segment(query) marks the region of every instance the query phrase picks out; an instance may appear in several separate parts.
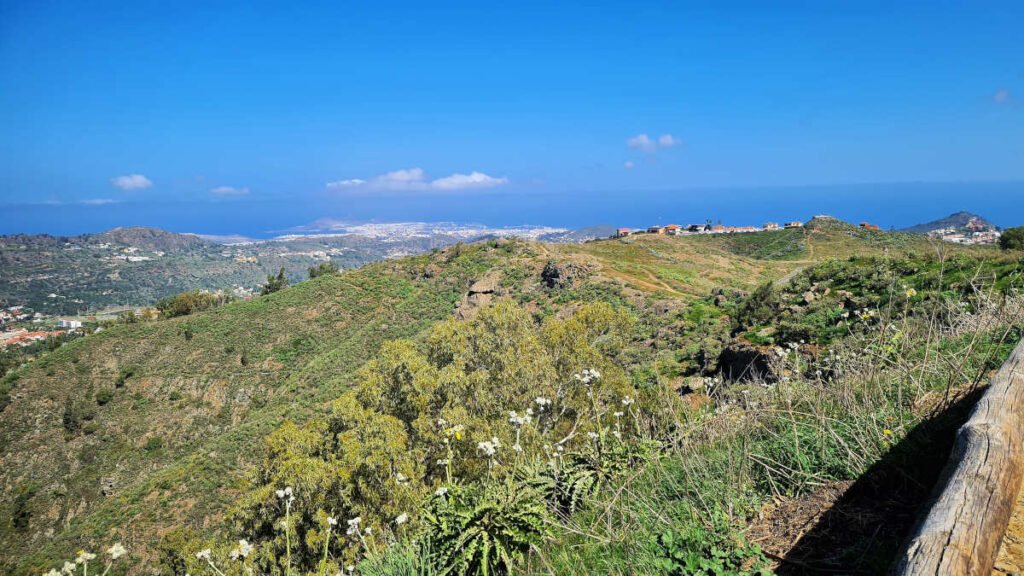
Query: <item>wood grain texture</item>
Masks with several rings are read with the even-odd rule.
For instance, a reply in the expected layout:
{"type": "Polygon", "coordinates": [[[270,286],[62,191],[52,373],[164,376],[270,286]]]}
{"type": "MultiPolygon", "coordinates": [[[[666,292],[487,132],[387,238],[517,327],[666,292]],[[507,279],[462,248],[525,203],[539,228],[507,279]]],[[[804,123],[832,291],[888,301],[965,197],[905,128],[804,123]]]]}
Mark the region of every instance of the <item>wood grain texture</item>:
{"type": "Polygon", "coordinates": [[[929,511],[914,530],[907,548],[894,567],[893,573],[900,575],[990,575],[1024,478],[1024,421],[1024,341],[1021,341],[991,381],[989,387],[958,434],[952,453],[929,511]]]}

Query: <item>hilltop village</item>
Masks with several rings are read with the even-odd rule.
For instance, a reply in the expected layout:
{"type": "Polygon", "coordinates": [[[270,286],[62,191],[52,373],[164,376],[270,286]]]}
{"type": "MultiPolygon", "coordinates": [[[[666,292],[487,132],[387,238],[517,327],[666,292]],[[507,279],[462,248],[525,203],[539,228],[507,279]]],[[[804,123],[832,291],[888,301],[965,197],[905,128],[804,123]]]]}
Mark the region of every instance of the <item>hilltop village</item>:
{"type": "MultiPolygon", "coordinates": [[[[714,225],[710,219],[702,224],[691,224],[683,226],[678,224],[658,225],[635,229],[624,227],[617,228],[611,238],[621,238],[641,234],[650,234],[676,236],[703,234],[739,234],[804,228],[805,222],[797,220],[781,223],[767,222],[760,226],[726,226],[719,222],[714,225]]],[[[927,235],[932,238],[964,245],[990,245],[998,243],[1001,232],[993,226],[979,219],[975,219],[963,226],[948,226],[927,231],[927,235]]],[[[860,222],[859,227],[865,230],[880,231],[880,226],[867,222],[860,222]]],[[[815,215],[812,220],[839,221],[836,217],[828,215],[815,215]]]]}

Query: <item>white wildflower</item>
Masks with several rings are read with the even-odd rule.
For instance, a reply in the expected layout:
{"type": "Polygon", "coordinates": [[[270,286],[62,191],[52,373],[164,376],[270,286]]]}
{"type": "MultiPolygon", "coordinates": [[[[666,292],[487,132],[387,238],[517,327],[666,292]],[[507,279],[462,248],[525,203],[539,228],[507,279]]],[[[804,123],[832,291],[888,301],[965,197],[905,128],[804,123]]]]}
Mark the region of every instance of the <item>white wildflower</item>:
{"type": "Polygon", "coordinates": [[[202,560],[209,562],[212,553],[211,549],[205,549],[195,554],[196,558],[202,560]]]}
{"type": "Polygon", "coordinates": [[[613,415],[616,418],[620,418],[622,417],[624,413],[620,411],[616,411],[618,412],[614,412],[613,415]]]}
{"type": "Polygon", "coordinates": [[[541,410],[545,409],[546,407],[550,407],[553,401],[544,397],[537,397],[534,402],[539,406],[541,410]]]}
{"type": "Polygon", "coordinates": [[[371,535],[372,533],[372,527],[369,527],[369,526],[365,528],[365,534],[367,535],[371,535]]]}
{"type": "Polygon", "coordinates": [[[357,516],[347,521],[348,527],[346,531],[346,535],[359,535],[359,525],[361,521],[361,517],[357,516]]]}
{"type": "Polygon", "coordinates": [[[595,432],[588,432],[587,435],[589,439],[595,440],[599,438],[599,434],[595,432]]]}
{"type": "Polygon", "coordinates": [[[493,442],[489,441],[483,441],[478,443],[478,451],[482,452],[488,456],[493,456],[496,452],[497,446],[493,442]]]}
{"type": "Polygon", "coordinates": [[[399,473],[396,474],[396,479],[397,483],[401,484],[405,483],[409,480],[408,477],[403,474],[399,472],[399,473]]]}
{"type": "Polygon", "coordinates": [[[76,557],[75,562],[79,564],[83,564],[95,559],[96,555],[83,550],[79,550],[76,557]]]}
{"type": "Polygon", "coordinates": [[[401,525],[407,522],[408,520],[408,515],[405,513],[401,513],[400,515],[396,517],[394,521],[396,525],[401,525]]]}
{"type": "Polygon", "coordinates": [[[127,551],[121,543],[116,543],[107,550],[107,554],[110,555],[112,560],[116,560],[127,553],[127,551]]]}
{"type": "Polygon", "coordinates": [[[77,568],[76,564],[72,562],[65,561],[61,570],[61,574],[71,574],[75,572],[77,568]]]}
{"type": "Polygon", "coordinates": [[[333,517],[328,517],[327,519],[327,523],[331,526],[336,526],[337,524],[337,520],[333,517]]]}
{"type": "Polygon", "coordinates": [[[60,576],[61,573],[55,569],[50,570],[43,575],[45,576],[60,576]]]}
{"type": "Polygon", "coordinates": [[[435,496],[442,497],[446,495],[448,491],[449,490],[445,487],[439,487],[435,492],[435,496]]]}
{"type": "Polygon", "coordinates": [[[253,551],[254,547],[247,540],[243,539],[238,541],[238,545],[231,551],[230,556],[232,560],[244,559],[253,551]]]}
{"type": "Polygon", "coordinates": [[[627,396],[623,398],[622,403],[623,405],[628,407],[629,406],[635,403],[635,401],[632,397],[628,396],[627,396]]]}
{"type": "Polygon", "coordinates": [[[517,443],[512,446],[513,450],[517,452],[523,452],[523,449],[521,445],[517,443]]]}

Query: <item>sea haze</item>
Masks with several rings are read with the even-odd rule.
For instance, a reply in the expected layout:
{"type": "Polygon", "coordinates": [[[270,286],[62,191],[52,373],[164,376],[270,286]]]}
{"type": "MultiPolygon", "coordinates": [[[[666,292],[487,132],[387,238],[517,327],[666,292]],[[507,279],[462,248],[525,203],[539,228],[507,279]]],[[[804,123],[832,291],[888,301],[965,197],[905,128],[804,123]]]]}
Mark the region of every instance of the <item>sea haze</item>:
{"type": "Polygon", "coordinates": [[[265,238],[300,231],[312,231],[308,225],[322,219],[350,222],[442,222],[472,223],[495,227],[529,225],[576,228],[600,224],[635,227],[659,223],[692,223],[710,219],[732,225],[757,225],[766,221],[805,220],[816,214],[829,214],[853,222],[869,221],[885,229],[906,227],[963,210],[979,214],[1002,227],[1024,224],[1024,182],[944,183],[884,184],[728,189],[694,189],[670,191],[534,192],[492,192],[457,194],[395,193],[374,195],[244,198],[233,201],[148,202],[140,200],[98,205],[47,203],[0,206],[0,234],[33,233],[68,235],[97,232],[120,226],[149,226],[180,232],[265,238]]]}

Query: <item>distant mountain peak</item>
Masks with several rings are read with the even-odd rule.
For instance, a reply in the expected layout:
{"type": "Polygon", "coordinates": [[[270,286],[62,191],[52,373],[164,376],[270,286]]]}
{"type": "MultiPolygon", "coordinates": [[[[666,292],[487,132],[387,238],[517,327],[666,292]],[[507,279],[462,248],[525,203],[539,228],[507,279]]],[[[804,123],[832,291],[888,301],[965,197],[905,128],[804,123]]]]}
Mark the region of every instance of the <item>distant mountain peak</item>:
{"type": "Polygon", "coordinates": [[[906,228],[902,231],[919,234],[927,234],[936,230],[949,229],[956,231],[977,231],[998,230],[996,226],[981,216],[967,211],[958,211],[946,217],[929,222],[906,228]]]}

